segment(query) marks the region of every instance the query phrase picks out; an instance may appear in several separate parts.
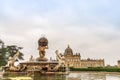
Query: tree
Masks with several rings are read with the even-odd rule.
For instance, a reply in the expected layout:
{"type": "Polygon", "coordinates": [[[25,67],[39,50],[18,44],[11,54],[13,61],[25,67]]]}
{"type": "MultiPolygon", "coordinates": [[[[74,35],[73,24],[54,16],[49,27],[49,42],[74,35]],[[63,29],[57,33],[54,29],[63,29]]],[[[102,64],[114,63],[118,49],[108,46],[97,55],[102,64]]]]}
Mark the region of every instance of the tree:
{"type": "Polygon", "coordinates": [[[7,62],[6,52],[6,48],[4,47],[4,43],[1,39],[0,42],[0,66],[5,65],[7,62]]]}
{"type": "Polygon", "coordinates": [[[3,41],[1,39],[0,42],[0,66],[3,66],[7,64],[8,59],[10,56],[13,57],[15,53],[16,54],[18,50],[19,52],[20,53],[18,58],[20,59],[18,60],[24,60],[23,55],[24,54],[20,51],[22,48],[23,47],[19,47],[15,45],[13,45],[5,46],[3,41]]]}
{"type": "Polygon", "coordinates": [[[15,55],[13,54],[16,54],[18,50],[19,52],[20,53],[18,58],[21,60],[25,60],[23,58],[23,53],[19,51],[21,50],[19,49],[22,49],[22,47],[18,47],[16,45],[12,45],[5,47],[8,49],[6,50],[8,55],[12,57],[15,55]]]}

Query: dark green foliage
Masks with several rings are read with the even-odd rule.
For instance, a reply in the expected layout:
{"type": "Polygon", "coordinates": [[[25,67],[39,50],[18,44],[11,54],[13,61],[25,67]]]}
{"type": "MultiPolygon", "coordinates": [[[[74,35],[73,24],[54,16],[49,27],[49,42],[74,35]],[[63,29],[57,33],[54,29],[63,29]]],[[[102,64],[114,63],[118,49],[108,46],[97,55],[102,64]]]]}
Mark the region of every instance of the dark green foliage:
{"type": "Polygon", "coordinates": [[[6,60],[7,59],[6,56],[6,48],[4,48],[4,43],[1,39],[0,42],[0,66],[5,65],[7,63],[6,60]]]}
{"type": "Polygon", "coordinates": [[[4,48],[2,49],[1,47],[0,52],[0,66],[4,65],[7,63],[6,59],[7,61],[6,52],[6,48],[4,48]]]}
{"type": "Polygon", "coordinates": [[[23,52],[22,54],[19,50],[23,48],[22,47],[18,47],[15,45],[10,45],[12,46],[7,46],[7,51],[9,55],[9,56],[13,57],[15,53],[16,55],[17,51],[19,51],[20,55],[19,53],[19,58],[20,60],[24,60],[23,57],[23,52]]]}
{"type": "Polygon", "coordinates": [[[23,60],[23,53],[19,51],[21,50],[19,49],[23,49],[21,47],[17,47],[16,45],[5,46],[3,41],[0,40],[0,66],[5,66],[7,63],[8,59],[10,56],[13,57],[15,53],[16,54],[18,50],[20,54],[19,57],[20,60],[23,60]]]}
{"type": "Polygon", "coordinates": [[[114,67],[96,67],[92,68],[94,67],[86,68],[74,68],[70,67],[70,71],[99,71],[112,72],[120,72],[120,68],[114,67]]]}

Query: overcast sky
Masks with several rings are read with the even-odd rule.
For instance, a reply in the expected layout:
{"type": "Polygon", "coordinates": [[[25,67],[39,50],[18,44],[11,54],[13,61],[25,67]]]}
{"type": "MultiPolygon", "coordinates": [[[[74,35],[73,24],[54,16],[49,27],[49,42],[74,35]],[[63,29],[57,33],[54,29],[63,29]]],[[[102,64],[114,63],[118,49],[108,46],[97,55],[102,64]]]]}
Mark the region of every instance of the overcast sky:
{"type": "Polygon", "coordinates": [[[0,38],[4,41],[6,45],[17,45],[23,47],[24,47],[22,51],[24,54],[25,61],[29,59],[30,55],[33,55],[35,59],[39,56],[37,48],[38,46],[37,42],[38,40],[41,36],[43,34],[48,38],[49,42],[49,48],[46,52],[46,56],[47,58],[51,57],[55,58],[55,50],[59,50],[59,52],[64,53],[64,51],[68,44],[69,44],[75,54],[77,52],[81,54],[81,58],[84,59],[88,58],[99,59],[103,59],[104,57],[106,65],[108,64],[112,65],[116,65],[118,60],[120,59],[120,6],[120,0],[0,0],[0,38]]]}

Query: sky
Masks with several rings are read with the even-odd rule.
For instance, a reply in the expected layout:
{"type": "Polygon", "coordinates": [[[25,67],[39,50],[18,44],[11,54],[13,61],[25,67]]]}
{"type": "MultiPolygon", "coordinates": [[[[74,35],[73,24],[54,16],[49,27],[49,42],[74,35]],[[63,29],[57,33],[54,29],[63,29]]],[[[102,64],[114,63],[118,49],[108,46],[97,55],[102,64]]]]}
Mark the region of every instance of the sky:
{"type": "Polygon", "coordinates": [[[69,44],[73,51],[73,53],[80,53],[82,59],[88,59],[86,58],[97,59],[104,59],[106,65],[110,64],[111,65],[117,65],[117,61],[120,60],[120,8],[120,4],[119,6],[120,0],[0,0],[0,39],[4,40],[5,45],[15,45],[23,47],[22,53],[23,52],[24,53],[24,57],[26,61],[30,58],[32,54],[36,59],[39,55],[38,50],[37,51],[38,45],[38,39],[43,35],[47,38],[49,42],[48,47],[49,45],[49,49],[46,50],[46,57],[49,59],[51,56],[54,60],[55,58],[55,50],[59,50],[59,52],[63,54],[68,45],[69,44]]]}

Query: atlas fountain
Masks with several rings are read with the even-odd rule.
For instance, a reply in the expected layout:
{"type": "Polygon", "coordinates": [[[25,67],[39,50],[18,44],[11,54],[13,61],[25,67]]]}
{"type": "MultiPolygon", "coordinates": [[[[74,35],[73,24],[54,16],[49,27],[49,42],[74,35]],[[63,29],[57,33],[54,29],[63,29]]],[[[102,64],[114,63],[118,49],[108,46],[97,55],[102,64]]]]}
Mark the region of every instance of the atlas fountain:
{"type": "MultiPolygon", "coordinates": [[[[16,53],[13,57],[9,57],[7,66],[4,66],[3,69],[4,73],[3,71],[3,77],[5,77],[9,75],[12,75],[13,73],[13,76],[24,75],[31,77],[32,75],[32,77],[34,76],[49,75],[64,75],[69,74],[67,65],[65,64],[65,60],[64,56],[60,55],[60,54],[58,50],[55,51],[56,56],[56,60],[51,61],[46,58],[45,55],[46,54],[45,50],[48,49],[48,39],[45,37],[41,37],[38,41],[38,47],[39,53],[39,57],[38,57],[35,59],[33,59],[33,56],[31,56],[29,61],[25,62],[22,62],[18,64],[20,65],[16,66],[14,64],[19,55],[19,52],[16,53]]],[[[38,79],[33,79],[36,80],[38,79]]]]}

